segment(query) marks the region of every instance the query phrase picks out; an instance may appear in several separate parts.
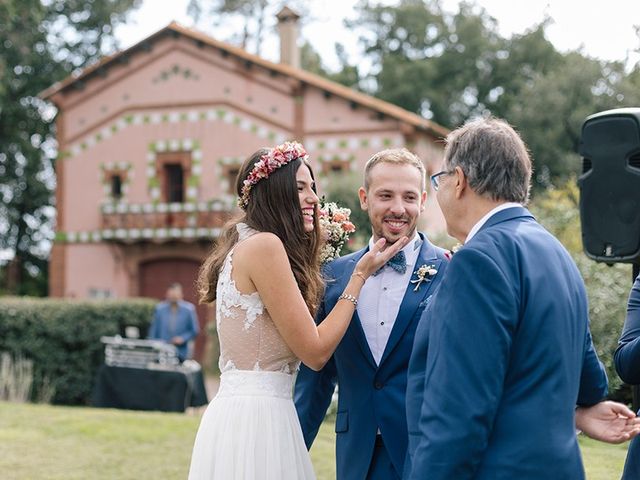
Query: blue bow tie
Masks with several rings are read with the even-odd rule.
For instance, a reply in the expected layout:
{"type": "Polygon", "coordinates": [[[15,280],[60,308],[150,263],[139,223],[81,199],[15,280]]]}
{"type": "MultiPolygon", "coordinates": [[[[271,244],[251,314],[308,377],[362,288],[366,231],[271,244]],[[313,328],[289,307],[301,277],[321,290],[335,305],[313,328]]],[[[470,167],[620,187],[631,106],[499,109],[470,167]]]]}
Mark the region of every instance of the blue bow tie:
{"type": "Polygon", "coordinates": [[[386,266],[390,267],[397,272],[401,274],[405,273],[407,268],[406,259],[404,251],[401,250],[395,254],[386,264],[373,274],[374,276],[380,273],[386,266]]]}

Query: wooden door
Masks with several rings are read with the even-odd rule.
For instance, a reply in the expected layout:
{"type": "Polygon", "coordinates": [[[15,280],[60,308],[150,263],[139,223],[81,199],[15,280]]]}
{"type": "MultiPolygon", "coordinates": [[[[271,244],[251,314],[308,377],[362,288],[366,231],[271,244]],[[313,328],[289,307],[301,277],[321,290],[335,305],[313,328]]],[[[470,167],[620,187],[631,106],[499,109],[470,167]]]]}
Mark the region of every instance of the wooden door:
{"type": "Polygon", "coordinates": [[[205,305],[199,305],[195,285],[200,263],[193,260],[183,259],[160,259],[141,263],[139,272],[140,286],[140,296],[163,300],[169,285],[175,282],[182,284],[184,300],[193,303],[196,307],[200,331],[196,339],[195,344],[194,358],[202,364],[207,338],[207,326],[210,309],[205,305]]]}

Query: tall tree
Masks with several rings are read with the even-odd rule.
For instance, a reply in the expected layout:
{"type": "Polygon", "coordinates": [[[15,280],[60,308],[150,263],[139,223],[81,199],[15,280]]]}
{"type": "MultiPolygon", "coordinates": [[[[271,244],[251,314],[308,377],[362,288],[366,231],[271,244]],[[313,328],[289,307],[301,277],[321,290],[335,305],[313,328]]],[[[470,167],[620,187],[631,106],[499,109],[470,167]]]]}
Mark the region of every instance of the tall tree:
{"type": "Polygon", "coordinates": [[[4,268],[4,290],[14,294],[46,294],[46,273],[48,249],[52,236],[54,173],[55,139],[54,125],[55,111],[36,96],[40,91],[112,50],[116,45],[113,35],[113,27],[124,20],[127,12],[139,4],[141,0],[49,0],[3,0],[0,6],[0,119],[0,252],[10,252],[12,259],[4,268]]]}
{"type": "Polygon", "coordinates": [[[362,32],[361,41],[367,61],[375,67],[363,83],[370,93],[453,128],[476,116],[493,114],[507,119],[521,131],[533,154],[535,171],[534,191],[540,191],[555,183],[561,183],[578,170],[580,164],[577,153],[581,125],[587,115],[606,109],[637,103],[640,96],[640,66],[626,74],[623,63],[597,61],[578,51],[562,54],[546,38],[545,30],[550,18],[522,33],[506,39],[497,33],[497,23],[486,11],[474,3],[460,2],[458,12],[448,13],[441,8],[440,3],[423,0],[399,0],[396,5],[382,4],[375,0],[361,0],[357,6],[359,17],[346,25],[362,32]]]}
{"type": "Polygon", "coordinates": [[[359,15],[357,20],[348,22],[348,26],[360,30],[365,54],[376,68],[372,70],[368,85],[372,86],[370,93],[430,118],[446,126],[455,126],[471,116],[482,113],[493,88],[493,72],[500,52],[504,50],[504,40],[496,32],[495,20],[483,9],[471,4],[461,3],[459,11],[454,15],[443,11],[438,2],[428,2],[424,0],[402,0],[396,5],[383,5],[367,0],[362,0],[356,7],[359,15]]]}
{"type": "Polygon", "coordinates": [[[581,163],[577,152],[579,144],[582,124],[588,115],[604,110],[621,107],[626,103],[624,96],[620,94],[621,83],[625,76],[623,64],[618,62],[604,62],[586,57],[578,52],[571,52],[562,56],[557,68],[532,76],[512,100],[503,115],[519,128],[533,155],[535,171],[534,184],[538,190],[562,183],[572,174],[578,173],[581,163]]]}
{"type": "Polygon", "coordinates": [[[320,56],[314,49],[310,43],[305,41],[302,45],[300,52],[301,56],[301,68],[312,73],[314,73],[351,88],[359,89],[362,80],[358,66],[350,63],[346,52],[343,45],[335,42],[334,46],[339,65],[336,71],[332,71],[326,68],[320,56]]]}

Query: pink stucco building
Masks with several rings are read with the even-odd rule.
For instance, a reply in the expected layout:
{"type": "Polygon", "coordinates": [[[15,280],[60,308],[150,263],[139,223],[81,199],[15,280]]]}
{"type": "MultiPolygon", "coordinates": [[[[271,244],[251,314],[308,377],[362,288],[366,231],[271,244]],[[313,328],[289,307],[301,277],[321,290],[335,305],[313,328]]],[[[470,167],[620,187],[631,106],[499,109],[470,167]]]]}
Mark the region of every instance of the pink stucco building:
{"type": "MultiPolygon", "coordinates": [[[[57,164],[57,227],[50,267],[50,295],[61,297],[113,297],[146,296],[161,298],[169,282],[182,281],[187,300],[196,301],[192,286],[200,263],[230,211],[236,207],[231,191],[239,163],[256,149],[294,138],[304,143],[322,183],[323,171],[361,170],[368,157],[382,148],[407,146],[423,159],[429,173],[438,168],[442,155],[441,139],[448,130],[401,108],[360,93],[297,68],[295,39],[296,15],[284,10],[281,14],[282,57],[287,63],[273,63],[174,23],[138,43],[47,89],[42,95],[58,107],[57,130],[60,155],[57,164]]],[[[443,220],[432,194],[423,219],[431,231],[443,231],[443,220]]],[[[201,308],[200,315],[202,324],[211,313],[201,308]]],[[[202,341],[195,346],[198,354],[203,347],[202,341]]]]}

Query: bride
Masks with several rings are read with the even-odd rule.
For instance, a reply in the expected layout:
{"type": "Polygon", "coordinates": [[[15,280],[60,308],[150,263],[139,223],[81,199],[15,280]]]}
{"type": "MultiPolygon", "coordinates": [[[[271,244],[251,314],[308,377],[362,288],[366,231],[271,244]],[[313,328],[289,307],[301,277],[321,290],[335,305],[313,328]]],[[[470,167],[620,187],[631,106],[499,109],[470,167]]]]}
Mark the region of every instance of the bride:
{"type": "Polygon", "coordinates": [[[347,329],[357,303],[357,298],[366,279],[406,244],[406,237],[384,250],[384,239],[380,240],[358,263],[335,307],[318,327],[313,319],[323,292],[318,256],[322,241],[318,223],[318,199],[312,171],[304,148],[297,142],[288,142],[271,149],[261,149],[245,161],[239,173],[236,186],[243,215],[228,225],[216,246],[201,268],[198,284],[202,302],[216,302],[217,329],[220,343],[220,389],[202,417],[192,454],[189,480],[220,479],[302,480],[315,478],[292,399],[295,376],[301,361],[314,370],[321,369],[330,357],[347,329]]]}

